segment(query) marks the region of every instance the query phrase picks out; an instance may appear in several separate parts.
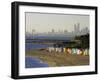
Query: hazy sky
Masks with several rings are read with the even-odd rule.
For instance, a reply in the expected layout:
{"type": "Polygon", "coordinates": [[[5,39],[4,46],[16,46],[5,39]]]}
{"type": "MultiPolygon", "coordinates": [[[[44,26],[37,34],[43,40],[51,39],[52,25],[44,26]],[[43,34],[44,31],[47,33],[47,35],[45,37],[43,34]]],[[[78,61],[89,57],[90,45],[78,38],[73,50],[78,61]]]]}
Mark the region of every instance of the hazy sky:
{"type": "Polygon", "coordinates": [[[53,29],[56,31],[62,30],[61,31],[65,30],[72,31],[74,30],[74,24],[80,23],[80,29],[82,29],[86,27],[89,27],[89,16],[87,15],[81,15],[67,14],[55,14],[41,13],[31,13],[27,12],[25,13],[26,21],[26,31],[31,33],[33,28],[34,29],[35,29],[36,32],[48,32],[52,30],[53,29]]]}

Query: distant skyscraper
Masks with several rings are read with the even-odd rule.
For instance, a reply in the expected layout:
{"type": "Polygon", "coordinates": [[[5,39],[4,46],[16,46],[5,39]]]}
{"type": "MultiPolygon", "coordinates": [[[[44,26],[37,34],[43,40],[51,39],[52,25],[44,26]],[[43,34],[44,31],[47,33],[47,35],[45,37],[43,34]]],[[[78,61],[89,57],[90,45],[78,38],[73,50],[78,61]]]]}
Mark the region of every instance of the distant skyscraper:
{"type": "Polygon", "coordinates": [[[33,39],[35,34],[35,29],[32,29],[32,33],[33,39]]]}
{"type": "Polygon", "coordinates": [[[68,31],[66,30],[64,30],[64,33],[68,33],[68,31]]]}
{"type": "Polygon", "coordinates": [[[53,28],[51,32],[54,33],[55,31],[53,28]]]}
{"type": "Polygon", "coordinates": [[[80,23],[77,23],[77,32],[80,32],[80,23]]]}
{"type": "Polygon", "coordinates": [[[81,34],[88,34],[89,32],[89,30],[87,26],[86,28],[85,28],[81,30],[81,34]]]}
{"type": "Polygon", "coordinates": [[[74,24],[74,31],[75,35],[79,35],[80,31],[80,23],[76,23],[78,24],[74,24]]]}

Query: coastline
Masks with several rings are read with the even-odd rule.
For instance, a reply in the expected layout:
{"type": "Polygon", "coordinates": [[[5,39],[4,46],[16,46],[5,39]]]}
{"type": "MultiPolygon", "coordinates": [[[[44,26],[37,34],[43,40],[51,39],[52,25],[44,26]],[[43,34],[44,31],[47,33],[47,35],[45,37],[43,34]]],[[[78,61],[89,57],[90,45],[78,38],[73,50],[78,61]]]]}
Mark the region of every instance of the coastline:
{"type": "Polygon", "coordinates": [[[43,63],[47,63],[49,67],[55,67],[60,66],[58,67],[63,66],[76,66],[89,65],[89,56],[76,55],[72,55],[61,53],[56,53],[54,52],[49,54],[48,52],[44,51],[26,51],[26,56],[34,57],[40,59],[43,63]]]}

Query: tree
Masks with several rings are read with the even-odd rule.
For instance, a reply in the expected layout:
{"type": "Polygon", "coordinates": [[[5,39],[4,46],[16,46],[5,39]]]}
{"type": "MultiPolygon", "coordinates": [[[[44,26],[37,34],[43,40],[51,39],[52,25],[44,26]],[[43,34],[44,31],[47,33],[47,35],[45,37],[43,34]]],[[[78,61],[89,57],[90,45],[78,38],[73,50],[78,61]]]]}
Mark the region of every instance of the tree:
{"type": "Polygon", "coordinates": [[[82,42],[78,45],[79,44],[76,44],[82,48],[89,48],[89,34],[85,34],[87,35],[83,35],[75,37],[75,40],[80,40],[82,42]]]}

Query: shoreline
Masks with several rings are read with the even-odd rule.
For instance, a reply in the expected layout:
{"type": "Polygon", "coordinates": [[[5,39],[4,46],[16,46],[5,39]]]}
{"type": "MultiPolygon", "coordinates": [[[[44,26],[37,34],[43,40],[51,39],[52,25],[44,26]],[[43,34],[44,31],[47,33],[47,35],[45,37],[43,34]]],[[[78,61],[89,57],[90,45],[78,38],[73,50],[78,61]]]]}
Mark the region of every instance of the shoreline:
{"type": "Polygon", "coordinates": [[[89,56],[75,55],[71,55],[62,53],[58,54],[60,53],[56,54],[57,53],[51,53],[49,54],[48,52],[44,51],[26,51],[26,53],[25,57],[28,56],[33,57],[34,59],[34,57],[38,59],[39,59],[45,63],[46,63],[50,66],[49,67],[65,66],[76,66],[89,65],[89,56]]]}

